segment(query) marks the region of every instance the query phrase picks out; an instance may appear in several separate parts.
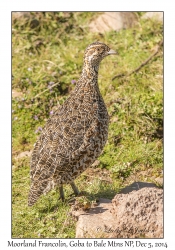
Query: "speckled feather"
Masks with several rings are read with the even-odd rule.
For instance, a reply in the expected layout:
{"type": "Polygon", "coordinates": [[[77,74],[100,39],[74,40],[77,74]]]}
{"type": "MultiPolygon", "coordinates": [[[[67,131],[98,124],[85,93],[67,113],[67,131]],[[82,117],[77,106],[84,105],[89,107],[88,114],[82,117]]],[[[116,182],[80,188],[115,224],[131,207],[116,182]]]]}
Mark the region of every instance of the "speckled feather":
{"type": "Polygon", "coordinates": [[[31,186],[28,201],[28,205],[31,206],[37,201],[41,194],[46,193],[55,186],[59,186],[70,183],[95,161],[100,154],[107,140],[108,132],[108,113],[104,102],[99,90],[98,83],[98,68],[100,62],[105,56],[116,53],[106,45],[99,42],[95,42],[87,47],[84,57],[84,63],[82,73],[76,86],[69,97],[62,106],[58,108],[52,116],[47,122],[38,140],[35,145],[32,155],[31,162],[31,169],[30,173],[31,177],[31,186]]]}

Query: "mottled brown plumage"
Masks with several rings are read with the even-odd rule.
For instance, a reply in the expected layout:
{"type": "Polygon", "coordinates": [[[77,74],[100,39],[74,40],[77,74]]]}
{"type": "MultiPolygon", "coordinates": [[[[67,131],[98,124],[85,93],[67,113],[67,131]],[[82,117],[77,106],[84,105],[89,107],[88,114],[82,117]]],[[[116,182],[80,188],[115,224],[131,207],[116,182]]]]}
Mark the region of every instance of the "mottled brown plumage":
{"type": "Polygon", "coordinates": [[[36,143],[32,154],[31,165],[31,186],[28,201],[28,205],[31,206],[37,201],[41,194],[46,193],[55,186],[59,186],[61,198],[64,199],[63,184],[67,184],[70,183],[75,193],[78,194],[79,192],[73,181],[80,174],[95,161],[100,154],[107,140],[108,132],[108,113],[104,102],[99,90],[98,83],[98,70],[100,61],[108,55],[117,54],[106,45],[99,42],[95,42],[88,46],[84,55],[84,63],[81,76],[71,94],[61,107],[59,107],[46,124],[39,139],[36,143]]]}

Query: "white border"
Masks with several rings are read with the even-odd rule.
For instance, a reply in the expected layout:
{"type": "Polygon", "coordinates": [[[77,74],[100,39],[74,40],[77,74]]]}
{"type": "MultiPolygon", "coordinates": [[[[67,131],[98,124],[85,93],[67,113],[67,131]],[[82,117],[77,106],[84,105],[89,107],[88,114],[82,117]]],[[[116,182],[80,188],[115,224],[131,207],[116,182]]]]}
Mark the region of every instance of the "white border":
{"type": "MultiPolygon", "coordinates": [[[[164,63],[165,74],[164,89],[164,109],[165,115],[164,148],[165,187],[164,198],[164,206],[165,210],[164,219],[164,239],[160,240],[141,240],[141,242],[167,242],[169,249],[173,249],[175,232],[174,228],[175,226],[174,190],[175,148],[175,110],[174,106],[175,94],[175,56],[175,31],[174,26],[175,22],[175,18],[173,1],[138,1],[132,0],[112,1],[77,1],[65,0],[62,2],[49,0],[49,1],[32,0],[28,1],[7,0],[3,4],[1,0],[0,31],[0,60],[1,58],[0,75],[1,80],[0,83],[0,106],[1,110],[0,129],[0,136],[1,140],[0,147],[1,164],[0,169],[0,205],[0,246],[3,249],[7,249],[7,241],[11,239],[11,11],[95,11],[164,11],[165,36],[164,41],[165,62],[164,63]]],[[[23,242],[23,240],[13,240],[16,242],[23,242]]],[[[116,240],[116,242],[124,242],[124,240],[116,240]]],[[[33,242],[33,240],[27,240],[27,242],[33,242]]],[[[47,240],[49,243],[55,240],[47,240]]],[[[81,240],[82,242],[87,240],[81,240]]],[[[89,242],[94,240],[88,240],[89,242]]]]}

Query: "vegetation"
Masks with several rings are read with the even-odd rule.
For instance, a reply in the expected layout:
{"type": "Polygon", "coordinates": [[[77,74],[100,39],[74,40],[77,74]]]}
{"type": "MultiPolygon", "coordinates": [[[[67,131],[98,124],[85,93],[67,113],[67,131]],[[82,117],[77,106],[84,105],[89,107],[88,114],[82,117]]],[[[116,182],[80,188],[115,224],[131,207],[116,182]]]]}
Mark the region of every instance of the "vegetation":
{"type": "MultiPolygon", "coordinates": [[[[156,178],[162,176],[163,162],[163,147],[162,142],[163,132],[163,67],[162,48],[156,56],[137,72],[129,76],[118,77],[112,81],[115,75],[128,73],[135,69],[153,53],[156,46],[162,40],[163,32],[163,25],[153,20],[141,20],[142,13],[138,13],[139,24],[132,28],[124,30],[107,32],[103,34],[91,33],[88,27],[89,22],[101,13],[93,12],[77,12],[73,13],[53,12],[40,12],[38,13],[30,13],[30,18],[23,16],[17,19],[12,17],[12,71],[13,75],[12,86],[13,91],[12,108],[12,166],[12,238],[75,238],[75,222],[69,214],[70,206],[68,200],[63,203],[58,199],[59,195],[57,190],[50,191],[46,196],[42,196],[38,202],[32,207],[27,207],[27,201],[30,182],[30,166],[29,157],[18,157],[21,152],[33,150],[33,146],[40,134],[45,123],[59,105],[63,104],[78,79],[81,72],[84,50],[91,43],[98,40],[107,44],[113,49],[118,51],[118,56],[111,56],[103,60],[100,66],[99,77],[99,86],[110,114],[109,139],[96,166],[85,171],[76,181],[79,189],[87,192],[87,198],[91,201],[100,197],[106,197],[112,199],[121,188],[136,181],[148,181],[157,183],[156,178]]],[[[65,188],[65,194],[67,198],[72,191],[68,184],[65,188]]]]}

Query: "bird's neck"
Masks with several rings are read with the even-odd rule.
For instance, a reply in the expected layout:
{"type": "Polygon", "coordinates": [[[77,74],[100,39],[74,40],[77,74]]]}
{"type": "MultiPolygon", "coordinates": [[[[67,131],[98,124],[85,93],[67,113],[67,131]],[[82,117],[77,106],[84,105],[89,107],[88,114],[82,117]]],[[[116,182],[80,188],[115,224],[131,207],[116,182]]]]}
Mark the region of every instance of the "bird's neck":
{"type": "Polygon", "coordinates": [[[87,61],[85,60],[84,59],[84,63],[82,71],[81,76],[80,78],[85,82],[91,82],[92,86],[94,84],[97,84],[98,80],[98,74],[99,64],[93,65],[87,61]]]}
{"type": "Polygon", "coordinates": [[[88,63],[89,62],[84,61],[84,63],[81,75],[78,81],[74,90],[74,92],[83,92],[87,90],[89,93],[89,91],[93,94],[101,96],[98,84],[98,72],[99,64],[94,66],[93,65],[88,63]]]}
{"type": "Polygon", "coordinates": [[[83,66],[82,72],[80,77],[72,93],[70,98],[75,99],[77,95],[77,93],[84,99],[89,95],[93,96],[94,98],[95,99],[99,101],[99,99],[101,103],[104,102],[98,85],[98,69],[99,64],[96,66],[90,65],[85,62],[83,66]]]}

